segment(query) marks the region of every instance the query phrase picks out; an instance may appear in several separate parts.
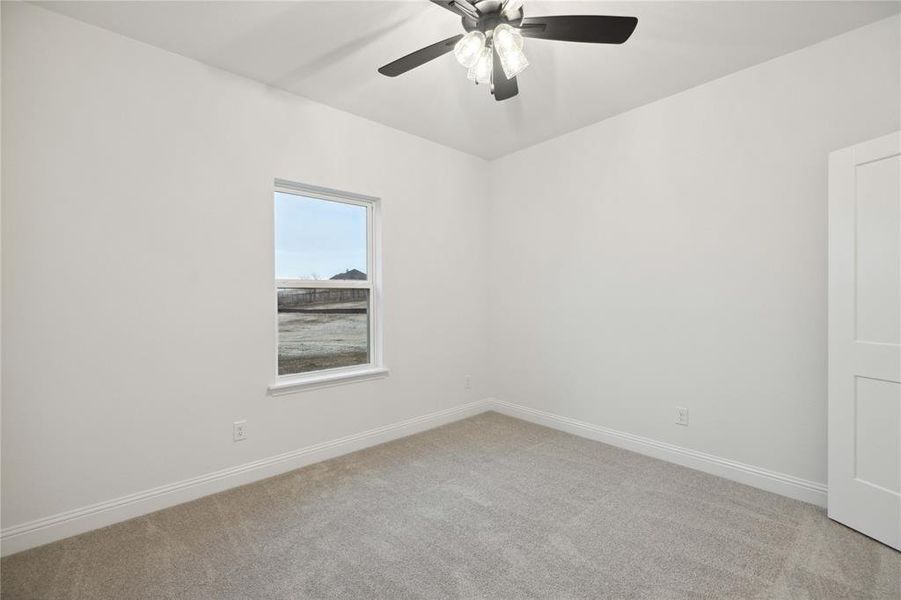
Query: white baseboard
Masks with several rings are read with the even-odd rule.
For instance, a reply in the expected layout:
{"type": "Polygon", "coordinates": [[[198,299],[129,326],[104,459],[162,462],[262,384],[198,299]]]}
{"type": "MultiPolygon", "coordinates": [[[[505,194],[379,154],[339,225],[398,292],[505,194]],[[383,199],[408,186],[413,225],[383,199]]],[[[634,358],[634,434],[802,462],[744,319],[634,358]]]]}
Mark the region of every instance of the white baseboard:
{"type": "Polygon", "coordinates": [[[256,481],[372,446],[417,433],[490,410],[678,464],[820,506],[826,506],[826,485],[615,430],[496,399],[485,399],[402,421],[341,438],[103,502],[3,529],[0,533],[0,553],[4,556],[156,511],[228,489],[256,481]]]}
{"type": "Polygon", "coordinates": [[[500,400],[490,400],[491,409],[503,414],[542,425],[674,463],[788,497],[824,507],[827,499],[827,488],[825,484],[806,480],[796,477],[639,436],[500,400]]]}
{"type": "Polygon", "coordinates": [[[365,448],[417,433],[484,412],[490,407],[490,400],[480,400],[322,443],[140,492],[3,529],[0,533],[0,553],[4,556],[156,511],[228,489],[253,482],[365,448]]]}

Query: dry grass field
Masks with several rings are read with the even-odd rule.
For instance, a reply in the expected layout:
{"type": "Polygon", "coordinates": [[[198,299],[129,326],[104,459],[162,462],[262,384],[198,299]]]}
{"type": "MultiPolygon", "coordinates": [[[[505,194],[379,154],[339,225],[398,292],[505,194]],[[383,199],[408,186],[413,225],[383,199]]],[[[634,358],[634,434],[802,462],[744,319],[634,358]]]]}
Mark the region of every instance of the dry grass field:
{"type": "Polygon", "coordinates": [[[366,301],[327,303],[303,308],[304,312],[291,312],[280,309],[278,314],[279,328],[279,375],[285,375],[368,363],[368,318],[366,301]],[[349,309],[364,311],[352,313],[330,311],[345,311],[349,309]]]}

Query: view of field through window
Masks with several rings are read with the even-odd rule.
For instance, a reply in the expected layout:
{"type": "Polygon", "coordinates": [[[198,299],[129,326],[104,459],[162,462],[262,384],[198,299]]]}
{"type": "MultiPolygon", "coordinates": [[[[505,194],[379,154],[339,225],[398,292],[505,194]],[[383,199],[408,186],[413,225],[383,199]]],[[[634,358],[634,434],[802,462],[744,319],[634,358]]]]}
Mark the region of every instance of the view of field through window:
{"type": "Polygon", "coordinates": [[[276,279],[305,283],[310,281],[310,287],[280,287],[277,291],[278,329],[278,374],[287,375],[364,364],[370,362],[370,293],[366,271],[367,257],[367,211],[364,206],[306,197],[295,194],[275,192],[276,234],[276,279]],[[363,287],[316,287],[316,281],[357,282],[363,287]]]}
{"type": "Polygon", "coordinates": [[[368,312],[369,290],[362,289],[308,288],[301,289],[283,288],[278,290],[279,358],[279,375],[299,373],[369,363],[369,317],[368,312]]]}

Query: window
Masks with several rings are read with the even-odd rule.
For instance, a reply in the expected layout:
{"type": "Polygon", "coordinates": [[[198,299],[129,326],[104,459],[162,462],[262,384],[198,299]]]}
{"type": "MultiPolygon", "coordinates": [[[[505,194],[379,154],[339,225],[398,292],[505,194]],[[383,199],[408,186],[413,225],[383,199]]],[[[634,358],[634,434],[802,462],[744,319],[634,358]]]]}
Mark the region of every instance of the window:
{"type": "Polygon", "coordinates": [[[275,234],[275,283],[278,341],[277,382],[269,388],[274,393],[310,386],[385,375],[380,358],[378,263],[378,199],[278,180],[274,194],[275,234]]]}

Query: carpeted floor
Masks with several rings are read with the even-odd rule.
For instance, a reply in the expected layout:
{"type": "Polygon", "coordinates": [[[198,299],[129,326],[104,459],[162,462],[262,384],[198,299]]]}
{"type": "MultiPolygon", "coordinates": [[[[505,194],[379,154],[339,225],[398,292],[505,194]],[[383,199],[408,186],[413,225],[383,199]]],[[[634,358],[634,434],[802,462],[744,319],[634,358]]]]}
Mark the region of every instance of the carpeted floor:
{"type": "Polygon", "coordinates": [[[2,599],[130,599],[473,598],[621,599],[742,598],[776,599],[901,598],[901,554],[828,520],[819,508],[701,473],[493,413],[487,413],[457,423],[5,558],[2,562],[2,599]]]}

